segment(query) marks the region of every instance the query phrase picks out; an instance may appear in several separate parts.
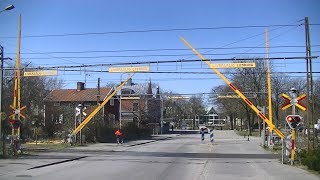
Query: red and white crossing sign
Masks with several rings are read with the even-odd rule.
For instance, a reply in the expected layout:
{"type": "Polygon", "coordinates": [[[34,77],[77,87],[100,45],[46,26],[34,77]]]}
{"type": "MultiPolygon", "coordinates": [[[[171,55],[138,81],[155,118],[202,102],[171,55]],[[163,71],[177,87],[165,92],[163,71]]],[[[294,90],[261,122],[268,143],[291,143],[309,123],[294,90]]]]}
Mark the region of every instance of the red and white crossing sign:
{"type": "Polygon", "coordinates": [[[284,93],[283,92],[282,97],[285,101],[285,102],[281,107],[282,110],[284,110],[292,106],[293,105],[297,106],[299,108],[304,111],[306,111],[306,107],[303,103],[302,105],[302,100],[306,98],[306,96],[307,95],[303,94],[295,98],[292,98],[288,95],[284,93]]]}

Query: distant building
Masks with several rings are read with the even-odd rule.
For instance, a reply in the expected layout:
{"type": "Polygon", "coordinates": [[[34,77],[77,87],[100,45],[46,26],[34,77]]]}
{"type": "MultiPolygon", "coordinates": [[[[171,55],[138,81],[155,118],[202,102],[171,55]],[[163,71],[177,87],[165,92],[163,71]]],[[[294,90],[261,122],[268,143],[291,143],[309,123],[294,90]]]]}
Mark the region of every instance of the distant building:
{"type": "Polygon", "coordinates": [[[121,104],[120,109],[121,114],[120,118],[123,123],[134,122],[138,124],[143,123],[144,125],[149,124],[159,124],[161,116],[161,103],[159,91],[159,87],[156,88],[156,94],[154,94],[152,86],[151,81],[147,83],[137,84],[132,83],[131,78],[126,85],[122,89],[120,95],[118,92],[118,97],[121,97],[120,104],[121,104]]]}
{"type": "Polygon", "coordinates": [[[221,127],[225,126],[226,122],[226,117],[219,115],[213,107],[205,114],[203,115],[197,115],[196,118],[196,124],[200,125],[200,124],[208,126],[216,126],[221,127]]]}

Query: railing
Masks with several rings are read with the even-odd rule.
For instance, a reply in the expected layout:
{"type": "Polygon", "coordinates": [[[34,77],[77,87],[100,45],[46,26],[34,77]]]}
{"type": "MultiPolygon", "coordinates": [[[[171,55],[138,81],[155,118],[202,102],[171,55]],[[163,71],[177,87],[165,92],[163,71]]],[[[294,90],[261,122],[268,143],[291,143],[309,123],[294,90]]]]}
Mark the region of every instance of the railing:
{"type": "Polygon", "coordinates": [[[226,122],[226,119],[215,119],[211,120],[210,119],[207,123],[206,121],[206,125],[211,126],[217,126],[222,127],[220,126],[225,126],[226,122]]]}

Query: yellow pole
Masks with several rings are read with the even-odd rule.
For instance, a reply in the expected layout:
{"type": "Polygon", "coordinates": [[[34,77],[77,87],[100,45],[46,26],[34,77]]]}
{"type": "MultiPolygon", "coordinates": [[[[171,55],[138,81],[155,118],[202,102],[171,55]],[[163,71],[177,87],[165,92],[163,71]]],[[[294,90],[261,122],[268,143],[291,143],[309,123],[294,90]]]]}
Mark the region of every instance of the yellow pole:
{"type": "Polygon", "coordinates": [[[204,58],[204,56],[199,53],[196,49],[192,47],[190,43],[188,43],[182,36],[181,39],[184,43],[187,46],[203,61],[219,76],[222,80],[224,80],[227,85],[247,104],[253,111],[269,125],[269,127],[272,127],[276,133],[277,133],[280,138],[284,138],[284,134],[272,124],[268,118],[261,112],[260,112],[256,106],[254,106],[252,102],[240,91],[217,69],[211,66],[209,61],[208,60],[204,58]]]}
{"type": "MultiPolygon", "coordinates": [[[[268,108],[269,106],[268,110],[269,114],[268,119],[269,119],[271,123],[273,123],[272,112],[272,102],[271,85],[271,76],[270,67],[269,50],[268,34],[268,30],[266,27],[266,50],[267,66],[267,78],[268,94],[268,108]]],[[[273,129],[271,126],[270,128],[270,132],[271,134],[273,129]]]]}
{"type": "MultiPolygon", "coordinates": [[[[21,42],[21,14],[19,15],[18,34],[18,44],[17,51],[16,68],[16,76],[17,81],[16,90],[17,95],[16,99],[17,103],[16,109],[20,109],[18,110],[20,111],[21,104],[20,100],[21,95],[20,82],[20,60],[21,42]]],[[[20,126],[17,131],[18,138],[20,135],[20,126]]],[[[20,120],[20,112],[17,115],[17,119],[20,120]]]]}
{"type": "Polygon", "coordinates": [[[295,129],[292,129],[292,130],[291,134],[292,132],[291,142],[292,146],[291,151],[291,165],[293,165],[294,161],[295,152],[294,148],[295,150],[295,129]]]}

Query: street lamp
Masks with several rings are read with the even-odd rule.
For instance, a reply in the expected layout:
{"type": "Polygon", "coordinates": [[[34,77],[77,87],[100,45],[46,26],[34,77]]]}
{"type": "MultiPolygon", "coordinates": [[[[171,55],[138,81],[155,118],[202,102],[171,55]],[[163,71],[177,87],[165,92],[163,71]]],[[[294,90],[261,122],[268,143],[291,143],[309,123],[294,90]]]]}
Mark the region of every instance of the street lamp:
{"type": "MultiPolygon", "coordinates": [[[[79,124],[83,123],[82,122],[82,107],[83,107],[81,103],[78,105],[78,107],[80,110],[79,120],[79,124]]],[[[82,130],[80,130],[80,145],[82,145],[82,130]]]]}
{"type": "MultiPolygon", "coordinates": [[[[4,51],[4,49],[0,44],[0,53],[1,51],[0,59],[1,57],[0,64],[0,70],[1,68],[0,73],[0,114],[2,114],[2,103],[3,87],[3,63],[4,59],[3,55],[4,51]]],[[[5,145],[4,132],[3,134],[2,129],[1,122],[0,125],[0,139],[2,139],[2,150],[3,158],[5,155],[5,145]]],[[[14,6],[12,5],[10,5],[5,8],[6,9],[0,10],[0,13],[14,9],[14,6]]],[[[2,121],[1,116],[0,118],[0,122],[2,121]]]]}
{"type": "Polygon", "coordinates": [[[4,9],[0,11],[0,14],[2,12],[11,10],[15,8],[13,5],[8,5],[8,6],[4,8],[4,9]]]}

